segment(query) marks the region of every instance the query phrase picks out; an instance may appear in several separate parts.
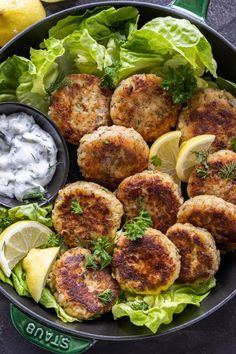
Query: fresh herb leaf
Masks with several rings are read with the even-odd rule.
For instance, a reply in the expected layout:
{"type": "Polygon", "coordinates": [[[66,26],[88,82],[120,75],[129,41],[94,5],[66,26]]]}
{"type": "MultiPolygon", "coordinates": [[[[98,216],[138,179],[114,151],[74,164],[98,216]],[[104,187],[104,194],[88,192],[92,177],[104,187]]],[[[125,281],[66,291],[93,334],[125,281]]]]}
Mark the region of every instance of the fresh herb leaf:
{"type": "Polygon", "coordinates": [[[103,144],[108,145],[110,144],[110,141],[109,140],[105,140],[104,139],[103,144]]]}
{"type": "Polygon", "coordinates": [[[232,162],[230,162],[224,166],[219,170],[218,175],[220,178],[225,179],[233,179],[236,175],[236,163],[232,162]]]}
{"type": "Polygon", "coordinates": [[[236,136],[232,138],[230,142],[232,147],[232,149],[235,153],[236,151],[236,136]]]}
{"type": "Polygon", "coordinates": [[[54,232],[50,234],[49,237],[48,241],[43,245],[39,248],[46,248],[55,247],[59,247],[63,244],[63,240],[62,236],[61,236],[57,233],[54,232]]]}
{"type": "Polygon", "coordinates": [[[194,72],[189,65],[181,65],[175,68],[168,67],[164,73],[164,78],[160,86],[166,91],[172,94],[172,96],[174,103],[179,104],[187,102],[191,98],[197,87],[197,81],[194,75],[194,72]]]}
{"type": "Polygon", "coordinates": [[[117,80],[118,72],[120,67],[120,63],[117,61],[115,61],[112,65],[105,68],[103,78],[102,76],[100,86],[102,89],[111,88],[109,89],[114,89],[116,86],[115,81],[117,80]]]}
{"type": "Polygon", "coordinates": [[[201,165],[199,166],[197,166],[196,171],[197,176],[198,176],[204,179],[205,178],[207,178],[210,174],[208,162],[208,159],[210,152],[209,148],[208,150],[195,151],[193,152],[195,155],[197,163],[201,165]]]}
{"type": "Polygon", "coordinates": [[[46,188],[44,191],[37,190],[30,192],[26,193],[23,197],[23,200],[26,202],[30,200],[31,199],[33,199],[46,200],[45,196],[47,192],[46,188]]]}
{"type": "Polygon", "coordinates": [[[58,90],[63,87],[71,85],[71,80],[67,77],[64,76],[67,75],[73,72],[67,72],[66,75],[64,71],[63,73],[60,73],[55,81],[47,88],[47,92],[48,94],[52,94],[54,91],[58,90]]]}
{"type": "Polygon", "coordinates": [[[147,303],[143,301],[136,301],[130,304],[130,305],[133,310],[140,310],[144,311],[149,309],[149,307],[147,303]]]}
{"type": "Polygon", "coordinates": [[[210,174],[209,170],[206,170],[206,169],[202,167],[198,167],[197,166],[196,171],[197,176],[202,178],[203,179],[207,178],[207,176],[208,178],[210,174]]]}
{"type": "Polygon", "coordinates": [[[105,305],[113,300],[113,295],[112,290],[108,288],[109,289],[107,289],[103,292],[98,295],[97,298],[105,305]]]}
{"type": "Polygon", "coordinates": [[[151,157],[151,162],[154,166],[159,167],[157,166],[161,166],[162,163],[160,158],[156,155],[155,155],[151,157]]]}
{"type": "Polygon", "coordinates": [[[0,205],[0,234],[3,231],[9,226],[14,223],[14,221],[10,216],[8,212],[8,209],[4,207],[1,207],[0,205]]]}
{"type": "Polygon", "coordinates": [[[73,200],[71,204],[71,208],[70,208],[72,213],[75,214],[83,214],[83,209],[80,204],[78,200],[76,199],[74,200],[73,200]]]}
{"type": "Polygon", "coordinates": [[[94,244],[93,253],[94,256],[99,258],[100,260],[100,268],[102,269],[104,268],[111,263],[112,257],[109,253],[108,253],[112,246],[112,243],[109,242],[105,236],[101,236],[94,242],[92,243],[94,244]]]}
{"type": "Polygon", "coordinates": [[[88,268],[97,269],[97,265],[95,257],[92,255],[87,256],[86,254],[85,259],[85,264],[86,268],[88,268]]]}
{"type": "Polygon", "coordinates": [[[149,213],[146,209],[142,209],[139,213],[137,217],[136,217],[131,220],[129,220],[124,224],[123,229],[125,230],[127,238],[130,240],[134,241],[143,237],[145,232],[147,228],[152,226],[153,225],[151,217],[149,213]]]}

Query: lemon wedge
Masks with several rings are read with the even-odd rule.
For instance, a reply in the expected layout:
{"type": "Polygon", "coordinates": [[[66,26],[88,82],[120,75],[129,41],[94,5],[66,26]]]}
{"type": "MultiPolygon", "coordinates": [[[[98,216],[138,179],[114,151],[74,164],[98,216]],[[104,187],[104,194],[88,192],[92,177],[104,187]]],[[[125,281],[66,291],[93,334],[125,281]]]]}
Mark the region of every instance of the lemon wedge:
{"type": "Polygon", "coordinates": [[[2,46],[8,42],[12,38],[19,33],[32,24],[40,20],[46,16],[44,8],[40,0],[0,0],[0,46],[2,46]]]}
{"type": "Polygon", "coordinates": [[[10,226],[4,230],[0,236],[0,266],[5,274],[9,277],[11,275],[11,271],[18,262],[23,259],[30,249],[40,246],[47,242],[49,236],[52,232],[49,228],[36,221],[19,221],[10,226]]]}
{"type": "Polygon", "coordinates": [[[180,147],[177,159],[176,168],[176,172],[179,179],[183,182],[188,182],[189,177],[195,165],[197,164],[195,151],[196,152],[202,151],[204,150],[208,150],[210,147],[215,138],[215,135],[212,135],[207,134],[203,135],[200,135],[192,138],[187,141],[182,143],[180,147]]]}
{"type": "Polygon", "coordinates": [[[26,273],[26,282],[30,293],[33,299],[37,302],[40,300],[42,293],[44,287],[50,270],[57,257],[60,247],[50,247],[52,248],[40,249],[36,249],[34,248],[30,250],[28,254],[23,260],[23,267],[26,273]]]}
{"type": "Polygon", "coordinates": [[[176,174],[176,163],[177,157],[179,150],[179,143],[181,135],[181,131],[172,131],[174,132],[169,132],[163,135],[156,140],[152,145],[150,149],[149,160],[149,168],[155,170],[155,169],[168,174],[172,176],[175,182],[180,186],[180,181],[176,174]]]}

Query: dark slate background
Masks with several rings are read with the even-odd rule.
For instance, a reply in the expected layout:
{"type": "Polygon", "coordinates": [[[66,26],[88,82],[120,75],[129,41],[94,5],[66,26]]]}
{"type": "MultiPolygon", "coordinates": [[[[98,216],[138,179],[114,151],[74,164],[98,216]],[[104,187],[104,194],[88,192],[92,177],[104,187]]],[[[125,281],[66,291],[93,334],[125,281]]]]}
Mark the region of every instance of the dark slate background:
{"type": "MultiPolygon", "coordinates": [[[[148,353],[155,354],[213,354],[236,353],[236,298],[231,300],[219,310],[207,318],[192,326],[176,333],[161,337],[157,339],[147,339],[142,341],[130,342],[97,342],[96,345],[87,352],[89,354],[98,354],[108,352],[114,354],[119,354],[127,352],[130,354],[144,354],[148,353]]],[[[45,354],[50,352],[41,349],[28,342],[17,333],[10,320],[9,313],[9,302],[0,294],[0,354],[45,354]]],[[[208,24],[215,29],[236,46],[236,0],[211,0],[208,15],[208,24]]],[[[82,1],[67,0],[63,3],[55,4],[49,4],[46,6],[48,15],[63,8],[95,1],[82,1]]],[[[149,2],[165,5],[170,2],[167,0],[149,0],[149,2]]],[[[231,70],[236,70],[235,67],[231,70]]]]}

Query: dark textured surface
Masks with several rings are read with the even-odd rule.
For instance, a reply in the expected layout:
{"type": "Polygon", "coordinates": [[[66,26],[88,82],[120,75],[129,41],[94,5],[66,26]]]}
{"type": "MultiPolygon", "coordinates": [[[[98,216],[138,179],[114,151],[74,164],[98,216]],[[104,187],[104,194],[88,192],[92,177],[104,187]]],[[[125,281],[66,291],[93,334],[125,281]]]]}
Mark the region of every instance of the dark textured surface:
{"type": "MultiPolygon", "coordinates": [[[[222,308],[209,317],[194,325],[186,329],[176,333],[150,340],[131,342],[99,342],[86,353],[91,354],[98,354],[107,352],[114,354],[119,354],[127,352],[130,354],[142,354],[146,353],[157,354],[212,354],[236,353],[236,347],[235,335],[236,331],[236,298],[230,301],[222,308]]],[[[0,295],[0,354],[45,354],[49,352],[40,349],[23,339],[15,330],[10,320],[9,313],[9,302],[0,295]]],[[[236,46],[236,0],[212,0],[209,8],[208,23],[236,46]]],[[[59,6],[64,8],[74,5],[84,4],[93,1],[78,1],[68,0],[64,3],[59,6]]],[[[58,9],[59,5],[51,4],[46,7],[49,14],[58,9]]],[[[149,0],[149,2],[157,3],[162,5],[169,4],[168,0],[149,0]]]]}

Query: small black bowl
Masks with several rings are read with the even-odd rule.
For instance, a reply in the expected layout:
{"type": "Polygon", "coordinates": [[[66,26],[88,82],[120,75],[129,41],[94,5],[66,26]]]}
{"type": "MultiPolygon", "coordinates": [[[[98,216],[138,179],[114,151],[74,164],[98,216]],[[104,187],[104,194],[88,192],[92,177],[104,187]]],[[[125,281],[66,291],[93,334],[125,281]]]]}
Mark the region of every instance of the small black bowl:
{"type": "MultiPolygon", "coordinates": [[[[47,204],[54,199],[60,188],[62,188],[65,184],[67,179],[69,168],[69,155],[65,141],[59,130],[56,125],[43,114],[39,111],[29,106],[20,103],[12,102],[8,102],[6,103],[0,103],[0,115],[2,114],[9,115],[14,113],[23,112],[29,115],[33,116],[34,120],[40,127],[51,135],[55,143],[58,150],[57,157],[57,165],[56,170],[50,182],[46,187],[47,188],[47,192],[44,199],[31,199],[30,202],[36,202],[40,205],[44,205],[47,204]]],[[[0,195],[0,205],[10,208],[24,204],[24,203],[19,201],[14,198],[5,197],[0,195]]]]}

